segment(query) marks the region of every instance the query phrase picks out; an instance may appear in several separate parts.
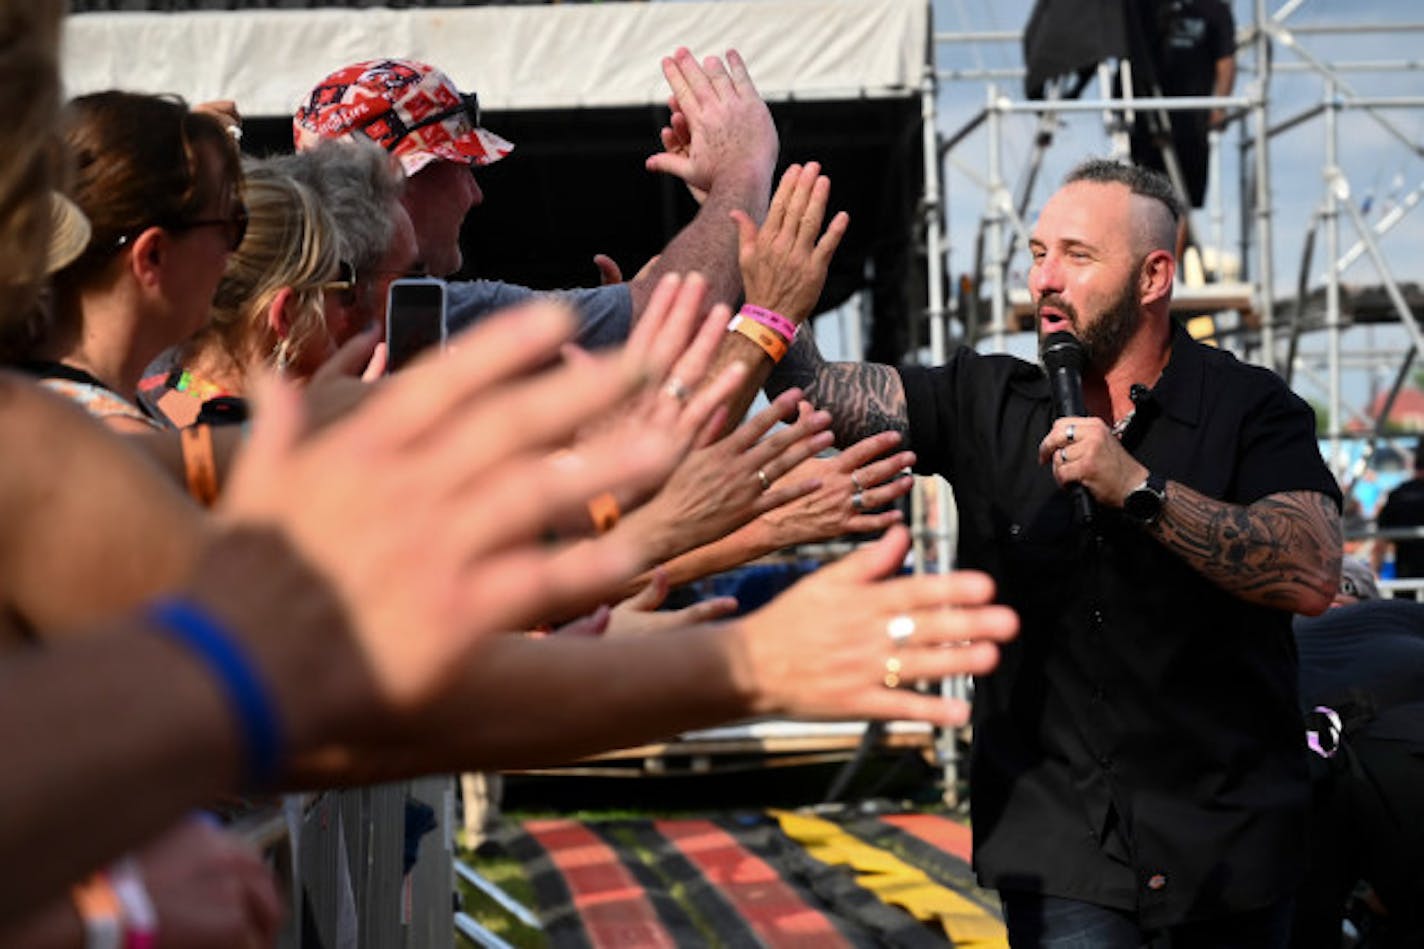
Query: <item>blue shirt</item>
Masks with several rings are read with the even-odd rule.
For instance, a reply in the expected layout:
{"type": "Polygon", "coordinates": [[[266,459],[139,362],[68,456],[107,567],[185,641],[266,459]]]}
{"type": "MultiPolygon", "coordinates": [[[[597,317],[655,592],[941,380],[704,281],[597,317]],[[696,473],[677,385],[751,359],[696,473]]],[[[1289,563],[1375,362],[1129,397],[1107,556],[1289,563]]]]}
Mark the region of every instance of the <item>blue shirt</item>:
{"type": "Polygon", "coordinates": [[[447,322],[449,333],[453,335],[495,311],[527,302],[537,297],[546,296],[565,301],[578,310],[580,327],[575,340],[587,349],[598,349],[622,343],[627,337],[633,319],[631,293],[626,282],[598,287],[543,292],[499,281],[477,280],[473,281],[450,281],[447,290],[447,322]]]}

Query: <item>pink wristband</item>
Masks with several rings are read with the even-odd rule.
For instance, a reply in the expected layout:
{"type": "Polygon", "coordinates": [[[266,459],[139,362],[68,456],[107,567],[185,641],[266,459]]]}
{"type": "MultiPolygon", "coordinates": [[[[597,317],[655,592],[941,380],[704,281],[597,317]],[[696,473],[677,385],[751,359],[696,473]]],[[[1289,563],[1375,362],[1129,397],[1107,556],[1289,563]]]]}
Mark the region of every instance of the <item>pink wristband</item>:
{"type": "Polygon", "coordinates": [[[158,921],[156,912],[143,880],[139,866],[132,857],[124,857],[110,867],[109,878],[121,908],[124,932],[123,949],[154,949],[158,939],[158,921]]]}
{"type": "Polygon", "coordinates": [[[750,304],[745,304],[741,307],[740,314],[768,328],[780,335],[789,343],[794,342],[798,332],[799,327],[780,314],[765,308],[750,304]]]}

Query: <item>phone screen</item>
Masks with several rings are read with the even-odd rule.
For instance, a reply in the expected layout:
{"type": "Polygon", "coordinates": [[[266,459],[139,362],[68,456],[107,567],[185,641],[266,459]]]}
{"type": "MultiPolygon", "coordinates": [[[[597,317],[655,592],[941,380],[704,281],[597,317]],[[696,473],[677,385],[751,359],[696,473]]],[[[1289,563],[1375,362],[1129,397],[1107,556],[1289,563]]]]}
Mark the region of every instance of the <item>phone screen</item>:
{"type": "Polygon", "coordinates": [[[442,345],[445,338],[445,286],[442,281],[431,279],[403,279],[390,283],[387,314],[388,373],[400,369],[428,348],[442,345]]]}

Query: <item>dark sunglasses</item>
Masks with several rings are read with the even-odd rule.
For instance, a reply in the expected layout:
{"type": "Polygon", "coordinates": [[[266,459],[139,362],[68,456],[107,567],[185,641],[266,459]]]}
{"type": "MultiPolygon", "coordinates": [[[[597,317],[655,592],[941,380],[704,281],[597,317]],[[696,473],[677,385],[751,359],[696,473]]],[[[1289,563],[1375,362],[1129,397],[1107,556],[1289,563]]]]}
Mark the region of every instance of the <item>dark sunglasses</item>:
{"type": "Polygon", "coordinates": [[[249,216],[245,205],[238,201],[231,216],[222,218],[196,219],[174,222],[155,222],[151,225],[144,225],[120,236],[114,245],[114,250],[118,251],[149,226],[156,226],[174,232],[180,232],[202,227],[214,226],[224,228],[228,250],[235,253],[240,246],[246,233],[249,221],[249,216]]]}
{"type": "Polygon", "coordinates": [[[244,205],[238,202],[231,215],[225,218],[199,219],[184,221],[166,227],[171,230],[180,231],[212,226],[225,229],[228,249],[235,253],[240,246],[246,233],[249,221],[248,213],[244,205]]]}

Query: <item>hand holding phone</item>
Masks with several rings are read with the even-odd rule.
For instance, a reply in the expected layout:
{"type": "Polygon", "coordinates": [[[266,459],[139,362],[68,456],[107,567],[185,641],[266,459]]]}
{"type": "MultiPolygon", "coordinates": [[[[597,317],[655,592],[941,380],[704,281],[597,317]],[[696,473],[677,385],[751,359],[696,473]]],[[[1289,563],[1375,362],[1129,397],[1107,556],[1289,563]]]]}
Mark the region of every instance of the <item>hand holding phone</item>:
{"type": "Polygon", "coordinates": [[[443,347],[447,337],[446,313],[447,297],[445,282],[438,278],[399,278],[390,284],[386,317],[386,336],[388,348],[387,373],[394,372],[408,363],[429,347],[443,347]]]}

